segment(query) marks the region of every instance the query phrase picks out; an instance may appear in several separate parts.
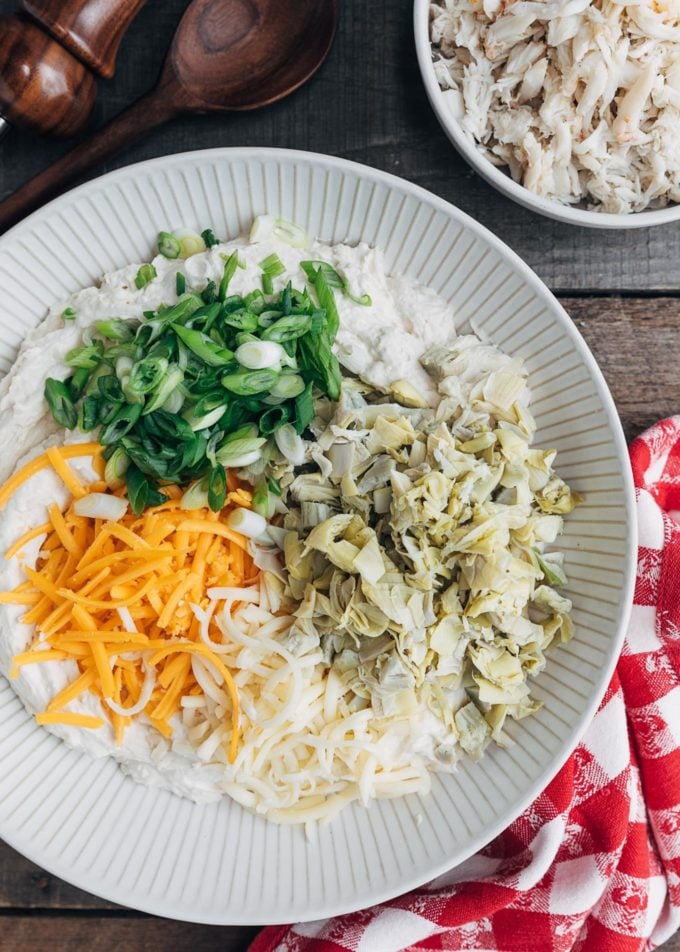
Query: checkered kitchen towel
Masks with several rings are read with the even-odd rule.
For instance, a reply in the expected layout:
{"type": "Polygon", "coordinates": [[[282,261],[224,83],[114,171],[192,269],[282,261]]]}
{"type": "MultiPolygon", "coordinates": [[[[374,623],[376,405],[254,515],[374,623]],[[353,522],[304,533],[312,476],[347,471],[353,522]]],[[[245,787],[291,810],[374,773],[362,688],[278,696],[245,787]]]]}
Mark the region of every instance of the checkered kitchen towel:
{"type": "Polygon", "coordinates": [[[479,854],[420,890],[367,910],[326,921],[263,929],[250,952],[400,952],[404,950],[474,950],[478,952],[636,952],[656,947],[680,927],[680,521],[680,419],[679,415],[658,424],[632,443],[630,452],[636,487],[639,528],[638,572],[631,623],[616,674],[586,736],[556,778],[526,812],[479,854]]]}

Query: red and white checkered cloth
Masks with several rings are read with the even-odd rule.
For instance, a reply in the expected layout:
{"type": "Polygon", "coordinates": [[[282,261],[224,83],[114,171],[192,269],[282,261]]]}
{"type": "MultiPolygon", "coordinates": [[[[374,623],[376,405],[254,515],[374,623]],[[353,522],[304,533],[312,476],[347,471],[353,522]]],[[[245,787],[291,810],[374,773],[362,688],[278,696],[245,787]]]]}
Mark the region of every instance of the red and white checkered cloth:
{"type": "Polygon", "coordinates": [[[487,847],[454,870],[421,889],[382,905],[330,920],[264,929],[249,952],[403,952],[407,950],[473,950],[477,952],[636,952],[657,947],[680,926],[680,523],[680,420],[679,416],[661,422],[633,442],[630,451],[637,493],[639,532],[638,570],[632,618],[616,674],[585,737],[556,778],[526,812],[487,847]]]}

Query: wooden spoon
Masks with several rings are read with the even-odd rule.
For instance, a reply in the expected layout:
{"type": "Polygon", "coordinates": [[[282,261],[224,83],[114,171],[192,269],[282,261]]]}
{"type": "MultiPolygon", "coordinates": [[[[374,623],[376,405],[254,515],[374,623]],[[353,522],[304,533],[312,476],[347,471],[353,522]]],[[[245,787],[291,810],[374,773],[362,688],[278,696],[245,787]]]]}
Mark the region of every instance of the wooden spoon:
{"type": "Polygon", "coordinates": [[[58,194],[97,164],[105,161],[133,140],[181,113],[201,113],[252,110],[282,99],[305,83],[323,63],[330,49],[337,24],[338,0],[193,0],[179,24],[157,85],[92,136],[23,186],[0,205],[0,231],[4,231],[37,207],[58,194]]]}

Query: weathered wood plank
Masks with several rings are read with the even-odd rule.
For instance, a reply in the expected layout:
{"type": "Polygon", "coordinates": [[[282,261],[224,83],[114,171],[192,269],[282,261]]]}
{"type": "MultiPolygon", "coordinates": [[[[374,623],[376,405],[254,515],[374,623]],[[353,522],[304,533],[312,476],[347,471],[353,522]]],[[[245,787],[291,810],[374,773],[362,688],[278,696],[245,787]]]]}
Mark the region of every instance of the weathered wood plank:
{"type": "Polygon", "coordinates": [[[80,952],[85,949],[89,952],[157,952],[162,949],[177,952],[245,952],[258,930],[252,927],[223,927],[205,926],[140,916],[109,916],[105,914],[100,917],[68,915],[53,916],[0,915],[0,948],[12,952],[27,950],[31,952],[80,952]]]}
{"type": "MultiPolygon", "coordinates": [[[[177,952],[245,952],[258,930],[247,927],[219,927],[196,925],[146,917],[107,917],[105,913],[102,917],[66,916],[0,916],[1,947],[9,952],[29,949],[33,952],[80,952],[84,948],[90,952],[157,952],[162,949],[177,952]]],[[[657,948],[665,952],[680,952],[680,934],[657,948]]]]}
{"type": "Polygon", "coordinates": [[[0,911],[11,909],[117,910],[119,907],[70,885],[46,872],[13,850],[0,840],[0,911]]]}
{"type": "Polygon", "coordinates": [[[680,301],[674,298],[565,298],[561,300],[595,355],[611,390],[629,440],[660,418],[680,412],[680,348],[678,330],[680,326],[680,301]]]}
{"type": "MultiPolygon", "coordinates": [[[[680,257],[680,224],[626,233],[593,231],[561,225],[524,211],[485,184],[452,149],[429,107],[416,64],[412,31],[412,0],[343,0],[340,30],[329,61],[309,85],[287,100],[256,114],[180,119],[130,148],[106,168],[169,153],[206,147],[252,145],[297,148],[339,155],[399,174],[437,193],[487,225],[521,254],[550,286],[561,289],[639,290],[680,288],[676,264],[680,257]]],[[[160,64],[186,0],[167,0],[162,4],[148,4],[133,24],[121,48],[118,73],[112,82],[100,83],[95,122],[111,117],[149,86],[160,64]]],[[[7,194],[66,150],[65,144],[40,140],[15,130],[3,140],[0,170],[0,197],[7,194]]],[[[0,13],[15,9],[14,0],[0,0],[0,13]]]]}

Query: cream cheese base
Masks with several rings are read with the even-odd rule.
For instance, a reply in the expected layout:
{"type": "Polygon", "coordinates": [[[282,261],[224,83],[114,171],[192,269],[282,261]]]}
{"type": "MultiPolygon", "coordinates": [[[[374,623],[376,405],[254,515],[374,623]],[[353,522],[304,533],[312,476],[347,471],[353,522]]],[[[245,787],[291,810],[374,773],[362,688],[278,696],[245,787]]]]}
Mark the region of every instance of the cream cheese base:
{"type": "MultiPolygon", "coordinates": [[[[219,284],[224,268],[224,257],[237,249],[246,269],[238,268],[229,286],[230,293],[247,293],[260,283],[260,262],[275,252],[287,271],[273,283],[277,291],[291,278],[294,286],[303,287],[306,279],[299,262],[308,259],[322,259],[345,274],[354,295],[370,294],[373,304],[367,308],[336,292],[336,301],[341,321],[335,349],[342,366],[376,386],[385,388],[401,377],[412,383],[433,403],[437,392],[417,358],[430,345],[452,339],[456,333],[450,308],[434,291],[417,285],[404,276],[387,276],[381,252],[364,244],[354,247],[316,242],[303,249],[295,249],[277,239],[252,242],[242,239],[220,245],[184,260],[152,259],[158,276],[140,291],[134,284],[139,265],[135,263],[104,276],[99,286],[79,291],[52,308],[43,322],[27,336],[9,373],[0,384],[0,442],[10,450],[0,458],[0,482],[48,446],[90,439],[77,431],[67,434],[52,420],[42,395],[46,377],[65,378],[70,372],[64,361],[67,352],[81,343],[85,331],[97,321],[113,317],[138,319],[143,312],[176,302],[176,273],[185,275],[187,290],[201,290],[210,279],[219,284]],[[74,308],[76,319],[66,322],[61,315],[66,307],[74,308]]],[[[165,788],[200,803],[221,799],[225,786],[239,781],[229,766],[202,763],[190,757],[180,717],[175,716],[173,742],[169,742],[153,728],[136,719],[126,731],[123,746],[117,747],[99,698],[87,693],[68,706],[70,711],[102,717],[107,725],[95,731],[56,725],[47,728],[70,746],[93,757],[111,756],[138,782],[165,788]]],[[[19,488],[0,515],[0,552],[4,552],[24,532],[47,521],[47,507],[55,500],[64,508],[70,495],[51,469],[43,469],[19,488]]],[[[26,666],[11,684],[31,714],[43,710],[52,697],[79,674],[75,663],[59,661],[26,666]]],[[[8,677],[12,657],[32,644],[35,629],[20,622],[26,606],[0,605],[0,672],[8,677]]],[[[446,738],[446,728],[435,716],[424,710],[421,738],[413,748],[394,752],[407,763],[413,755],[440,767],[433,752],[446,738]]],[[[0,590],[9,591],[24,580],[19,556],[8,561],[0,560],[0,590]]],[[[34,568],[44,538],[39,537],[23,548],[24,563],[34,568]]],[[[86,482],[96,478],[87,457],[69,463],[86,482]]]]}

